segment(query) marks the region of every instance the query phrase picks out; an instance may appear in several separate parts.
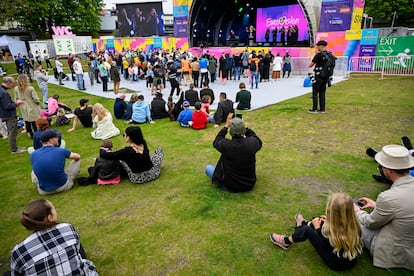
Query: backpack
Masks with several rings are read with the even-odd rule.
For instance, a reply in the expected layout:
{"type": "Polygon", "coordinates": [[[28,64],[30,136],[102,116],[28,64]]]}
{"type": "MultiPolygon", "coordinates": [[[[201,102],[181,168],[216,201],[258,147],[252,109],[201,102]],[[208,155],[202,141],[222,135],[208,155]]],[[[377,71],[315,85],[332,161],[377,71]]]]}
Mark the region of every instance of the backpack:
{"type": "Polygon", "coordinates": [[[325,62],[320,72],[320,76],[323,78],[328,78],[332,76],[333,74],[337,58],[330,52],[326,51],[322,51],[321,54],[322,54],[325,61],[325,62]]]}
{"type": "Polygon", "coordinates": [[[249,65],[249,70],[252,71],[256,71],[257,70],[257,66],[255,61],[252,61],[249,65]]]}

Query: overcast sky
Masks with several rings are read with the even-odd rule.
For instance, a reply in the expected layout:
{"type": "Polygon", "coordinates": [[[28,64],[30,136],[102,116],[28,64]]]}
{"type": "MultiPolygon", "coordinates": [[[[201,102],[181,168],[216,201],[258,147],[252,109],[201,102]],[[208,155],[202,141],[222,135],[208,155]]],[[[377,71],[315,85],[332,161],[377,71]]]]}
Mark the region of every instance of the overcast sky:
{"type": "Polygon", "coordinates": [[[139,3],[158,2],[163,2],[163,10],[164,14],[172,14],[173,12],[173,0],[128,0],[104,0],[104,2],[106,6],[107,9],[110,9],[118,3],[118,4],[133,3],[139,3]]]}

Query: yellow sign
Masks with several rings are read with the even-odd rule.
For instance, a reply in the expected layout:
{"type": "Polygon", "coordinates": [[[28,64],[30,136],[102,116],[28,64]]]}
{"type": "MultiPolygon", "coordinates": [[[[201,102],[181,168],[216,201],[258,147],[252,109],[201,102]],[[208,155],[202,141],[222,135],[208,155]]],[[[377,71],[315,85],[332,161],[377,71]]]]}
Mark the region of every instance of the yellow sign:
{"type": "Polygon", "coordinates": [[[351,30],[360,30],[361,28],[363,16],[363,8],[354,8],[351,25],[351,30]]]}
{"type": "Polygon", "coordinates": [[[362,36],[362,30],[347,30],[345,33],[345,40],[360,40],[362,36]]]}

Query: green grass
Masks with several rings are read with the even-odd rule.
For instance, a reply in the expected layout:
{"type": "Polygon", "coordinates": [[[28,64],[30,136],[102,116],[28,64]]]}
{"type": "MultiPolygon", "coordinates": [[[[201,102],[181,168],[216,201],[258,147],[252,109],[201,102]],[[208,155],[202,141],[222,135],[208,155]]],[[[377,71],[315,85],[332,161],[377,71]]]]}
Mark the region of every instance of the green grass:
{"type": "MultiPolygon", "coordinates": [[[[79,233],[88,256],[96,265],[101,275],[331,275],[337,274],[327,268],[308,242],[296,244],[287,252],[276,247],[268,239],[269,232],[289,233],[293,230],[295,213],[300,212],[307,218],[324,213],[327,196],[334,191],[346,191],[354,197],[367,196],[374,198],[389,186],[374,181],[371,176],[376,170],[376,164],[365,155],[365,150],[369,145],[379,150],[383,144],[400,143],[400,136],[407,135],[414,138],[413,96],[414,78],[390,78],[379,81],[377,76],[361,76],[342,82],[327,90],[327,114],[307,114],[311,101],[309,94],[254,111],[244,113],[244,121],[263,139],[263,149],[257,153],[257,184],[252,192],[241,194],[230,194],[213,187],[204,173],[205,164],[217,162],[219,154],[211,145],[218,131],[210,124],[206,130],[198,131],[182,128],[166,119],[141,126],[151,151],[160,145],[166,150],[160,178],[148,184],[136,185],[125,180],[116,186],[76,186],[69,192],[45,197],[55,204],[60,220],[73,224],[79,233]]],[[[4,271],[9,268],[10,249],[30,234],[19,223],[20,212],[29,201],[40,198],[30,179],[31,168],[28,155],[10,155],[7,141],[0,140],[1,183],[0,188],[0,208],[2,215],[0,233],[0,269],[4,271]]],[[[56,128],[63,133],[68,149],[81,154],[81,176],[87,176],[87,167],[94,165],[93,157],[97,156],[100,142],[90,138],[90,129],[80,129],[71,133],[66,132],[69,126],[56,128]]],[[[385,270],[374,268],[368,252],[364,252],[357,265],[350,273],[355,275],[388,274],[385,270]]],[[[63,102],[75,108],[82,93],[51,85],[48,94],[59,93],[63,102]]],[[[113,100],[89,96],[90,103],[100,102],[112,111],[113,100]]],[[[18,146],[30,146],[31,140],[23,134],[18,137],[18,146]]],[[[116,148],[125,147],[123,140],[121,136],[112,139],[116,148]]],[[[409,275],[409,271],[393,269],[398,275],[409,275]]],[[[120,120],[115,123],[121,129],[125,129],[126,125],[120,120]]]]}

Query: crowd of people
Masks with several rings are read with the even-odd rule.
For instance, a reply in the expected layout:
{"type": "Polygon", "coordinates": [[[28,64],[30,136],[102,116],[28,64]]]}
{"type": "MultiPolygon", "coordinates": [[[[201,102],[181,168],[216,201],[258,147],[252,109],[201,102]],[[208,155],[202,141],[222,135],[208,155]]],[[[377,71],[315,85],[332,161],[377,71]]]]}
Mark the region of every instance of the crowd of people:
{"type": "MultiPolygon", "coordinates": [[[[92,138],[102,140],[95,166],[88,168],[88,177],[79,177],[81,166],[81,155],[67,149],[61,133],[50,127],[51,119],[64,107],[71,109],[58,101],[59,95],[48,98],[48,75],[38,63],[34,75],[43,96],[42,102],[30,82],[30,77],[22,71],[18,78],[14,101],[6,90],[14,88],[15,80],[11,77],[4,77],[0,92],[1,103],[0,110],[2,120],[6,122],[11,154],[23,153],[27,150],[17,146],[17,108],[20,108],[28,135],[33,139],[33,148],[29,150],[32,168],[31,179],[40,195],[49,195],[69,191],[77,181],[82,186],[93,184],[118,184],[124,177],[135,183],[144,183],[160,177],[163,150],[158,148],[152,156],[139,124],[153,123],[158,119],[168,118],[182,127],[205,129],[210,122],[216,128],[224,124],[213,141],[213,146],[221,155],[216,164],[206,165],[205,173],[217,187],[226,192],[232,193],[247,192],[254,188],[256,181],[256,154],[264,145],[259,137],[234,110],[247,110],[251,108],[251,93],[246,88],[246,83],[241,82],[235,100],[228,99],[225,92],[219,92],[217,109],[212,113],[209,106],[216,100],[214,91],[208,85],[215,80],[216,69],[222,82],[233,79],[239,81],[241,76],[250,76],[251,89],[257,88],[259,82],[269,80],[270,74],[275,79],[280,78],[281,71],[289,77],[291,70],[291,61],[288,51],[284,56],[251,52],[245,52],[233,55],[225,54],[217,61],[213,55],[206,53],[200,57],[193,57],[187,54],[168,53],[145,55],[141,51],[111,54],[105,52],[88,54],[91,85],[95,81],[103,84],[103,90],[107,92],[108,78],[115,83],[113,92],[117,95],[113,108],[114,119],[125,121],[126,127],[123,136],[127,147],[115,150],[111,138],[121,134],[121,130],[114,124],[112,112],[99,103],[88,106],[89,100],[82,98],[73,113],[72,127],[67,132],[74,132],[80,124],[84,127],[93,129],[90,134],[92,138]],[[146,101],[143,95],[134,93],[126,103],[124,93],[118,91],[121,79],[132,81],[145,80],[154,97],[151,101],[146,101]],[[167,102],[162,98],[167,79],[171,85],[170,95],[167,102]],[[189,88],[184,90],[181,81],[189,88]],[[66,165],[66,158],[71,161],[66,165]]],[[[325,213],[308,221],[300,214],[295,215],[296,227],[291,235],[270,234],[271,243],[286,250],[293,244],[309,240],[326,265],[334,270],[345,270],[353,267],[364,246],[372,253],[375,266],[385,268],[399,267],[414,270],[412,259],[414,258],[413,220],[411,214],[414,210],[414,204],[410,197],[414,191],[414,179],[410,174],[410,169],[414,167],[414,158],[408,148],[398,145],[389,145],[372,155],[381,167],[381,177],[389,182],[391,187],[379,195],[376,201],[365,197],[359,198],[360,206],[346,193],[335,193],[329,197],[325,213]]],[[[39,268],[47,262],[47,273],[54,274],[57,267],[66,266],[75,274],[97,275],[95,264],[87,260],[77,234],[72,225],[58,222],[56,211],[51,201],[38,200],[30,203],[22,212],[21,221],[24,227],[35,232],[12,250],[11,274],[40,273],[39,268]],[[33,251],[32,247],[46,244],[51,248],[43,252],[33,251]],[[57,259],[56,254],[65,254],[69,258],[57,259]],[[43,258],[39,261],[38,254],[44,254],[43,258]]],[[[327,78],[317,77],[319,69],[315,69],[316,80],[313,86],[313,107],[309,113],[324,113],[327,78]],[[320,109],[316,107],[319,98],[320,109]]],[[[79,90],[84,90],[83,67],[78,57],[70,54],[68,63],[79,90]]],[[[323,58],[317,53],[309,66],[319,68],[323,66],[323,58]]],[[[327,42],[321,41],[316,44],[320,52],[326,51],[327,42]]],[[[60,85],[63,71],[58,71],[60,85]]]]}

